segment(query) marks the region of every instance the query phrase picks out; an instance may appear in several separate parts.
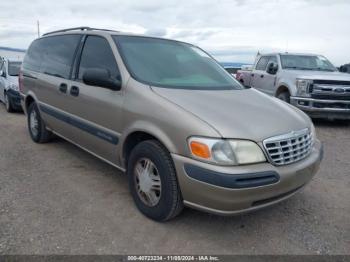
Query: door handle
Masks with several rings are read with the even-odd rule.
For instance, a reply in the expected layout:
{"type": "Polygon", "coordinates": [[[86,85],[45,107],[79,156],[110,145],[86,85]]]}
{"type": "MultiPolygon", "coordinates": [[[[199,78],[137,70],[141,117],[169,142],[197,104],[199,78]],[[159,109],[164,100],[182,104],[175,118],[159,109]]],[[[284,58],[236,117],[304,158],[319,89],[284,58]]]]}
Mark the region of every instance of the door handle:
{"type": "Polygon", "coordinates": [[[251,74],[252,77],[254,77],[254,74],[251,74]]]}
{"type": "Polygon", "coordinates": [[[262,78],[264,78],[264,75],[259,76],[262,78]]]}
{"type": "Polygon", "coordinates": [[[61,83],[59,87],[59,91],[63,93],[66,93],[67,91],[67,84],[63,83],[61,83]]]}
{"type": "Polygon", "coordinates": [[[70,94],[73,96],[78,96],[79,94],[79,88],[76,86],[72,86],[70,90],[70,94]]]}

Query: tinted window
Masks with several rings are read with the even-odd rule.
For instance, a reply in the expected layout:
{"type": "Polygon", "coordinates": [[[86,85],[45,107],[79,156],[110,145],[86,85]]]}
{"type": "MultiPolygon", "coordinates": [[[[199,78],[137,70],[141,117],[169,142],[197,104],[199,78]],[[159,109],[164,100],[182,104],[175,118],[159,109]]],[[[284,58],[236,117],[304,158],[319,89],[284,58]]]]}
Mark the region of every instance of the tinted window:
{"type": "Polygon", "coordinates": [[[78,78],[81,79],[86,69],[93,68],[107,69],[110,73],[112,78],[120,78],[118,68],[112,51],[108,41],[104,38],[96,36],[88,36],[84,45],[79,68],[79,73],[78,78]]]}
{"type": "Polygon", "coordinates": [[[42,41],[45,43],[45,48],[42,65],[41,66],[40,71],[46,74],[64,78],[69,78],[70,72],[74,57],[75,52],[78,44],[81,37],[80,35],[64,35],[60,36],[56,36],[44,38],[42,41]]]}
{"type": "Polygon", "coordinates": [[[21,67],[21,62],[10,62],[8,66],[8,74],[12,76],[17,76],[19,75],[20,65],[21,67]]]}
{"type": "Polygon", "coordinates": [[[42,54],[44,51],[43,39],[40,39],[33,41],[28,50],[24,58],[23,64],[23,68],[29,70],[39,72],[40,70],[40,66],[42,58],[42,54]]]}
{"type": "Polygon", "coordinates": [[[265,56],[263,56],[263,58],[262,56],[257,64],[256,69],[257,70],[265,70],[268,62],[269,61],[269,57],[265,56]]]}
{"type": "Polygon", "coordinates": [[[189,44],[169,40],[145,37],[127,36],[113,36],[116,42],[122,55],[124,62],[132,76],[136,79],[147,84],[160,87],[167,88],[195,89],[220,90],[242,89],[241,85],[207,54],[200,49],[189,44]]]}

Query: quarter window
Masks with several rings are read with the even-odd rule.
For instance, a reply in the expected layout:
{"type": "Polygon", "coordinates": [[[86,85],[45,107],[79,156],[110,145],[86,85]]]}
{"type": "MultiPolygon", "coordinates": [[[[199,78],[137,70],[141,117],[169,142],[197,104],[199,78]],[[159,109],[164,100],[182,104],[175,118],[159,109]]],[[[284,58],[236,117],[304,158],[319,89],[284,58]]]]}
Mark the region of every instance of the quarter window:
{"type": "Polygon", "coordinates": [[[23,68],[28,70],[33,71],[39,72],[40,70],[40,65],[42,61],[42,54],[44,51],[43,39],[39,39],[34,41],[33,41],[28,50],[24,58],[23,64],[23,68]]]}
{"type": "Polygon", "coordinates": [[[114,56],[108,41],[104,38],[96,36],[88,36],[84,45],[79,68],[78,78],[81,80],[85,71],[85,70],[95,68],[103,69],[107,69],[110,73],[111,77],[115,79],[119,79],[120,75],[118,69],[114,56]]]}

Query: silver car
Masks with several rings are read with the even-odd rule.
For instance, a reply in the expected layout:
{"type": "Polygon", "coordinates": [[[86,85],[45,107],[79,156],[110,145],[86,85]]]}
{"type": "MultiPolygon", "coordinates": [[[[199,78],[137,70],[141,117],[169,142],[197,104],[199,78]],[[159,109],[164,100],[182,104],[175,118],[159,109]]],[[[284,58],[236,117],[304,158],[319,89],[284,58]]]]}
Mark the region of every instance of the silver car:
{"type": "Polygon", "coordinates": [[[306,185],[317,172],[322,156],[322,147],[310,118],[298,109],[253,89],[246,89],[209,55],[197,46],[177,41],[122,33],[114,31],[83,27],[51,32],[33,42],[26,54],[20,76],[20,86],[23,107],[28,117],[28,128],[31,138],[38,143],[48,142],[54,133],[125,172],[128,178],[130,190],[136,205],[143,214],[157,221],[166,221],[176,216],[186,206],[222,215],[231,215],[254,210],[274,204],[290,197],[306,185]]]}
{"type": "Polygon", "coordinates": [[[8,59],[0,56],[0,99],[5,105],[7,111],[10,112],[22,110],[21,106],[19,90],[18,85],[18,76],[21,64],[21,60],[17,59],[8,59]]]}

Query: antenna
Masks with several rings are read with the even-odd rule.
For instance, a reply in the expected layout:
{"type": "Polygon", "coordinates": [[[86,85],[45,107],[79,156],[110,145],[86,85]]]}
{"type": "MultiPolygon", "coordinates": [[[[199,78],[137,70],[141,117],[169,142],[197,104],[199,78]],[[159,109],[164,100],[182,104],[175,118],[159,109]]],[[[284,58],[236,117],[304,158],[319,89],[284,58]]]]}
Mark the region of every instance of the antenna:
{"type": "Polygon", "coordinates": [[[40,24],[38,19],[37,21],[37,29],[38,39],[40,36],[40,24]]]}

